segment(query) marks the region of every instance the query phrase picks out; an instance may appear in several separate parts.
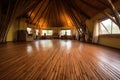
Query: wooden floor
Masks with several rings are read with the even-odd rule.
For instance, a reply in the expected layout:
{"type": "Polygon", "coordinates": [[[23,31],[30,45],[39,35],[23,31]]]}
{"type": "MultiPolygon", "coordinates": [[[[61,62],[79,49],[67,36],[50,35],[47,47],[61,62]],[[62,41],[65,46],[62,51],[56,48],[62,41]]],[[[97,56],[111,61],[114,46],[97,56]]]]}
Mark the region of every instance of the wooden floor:
{"type": "Polygon", "coordinates": [[[120,80],[120,50],[116,50],[111,48],[109,48],[93,45],[82,43],[77,41],[65,40],[39,40],[39,41],[24,43],[26,42],[20,43],[9,43],[6,45],[0,46],[0,80],[120,80]]]}

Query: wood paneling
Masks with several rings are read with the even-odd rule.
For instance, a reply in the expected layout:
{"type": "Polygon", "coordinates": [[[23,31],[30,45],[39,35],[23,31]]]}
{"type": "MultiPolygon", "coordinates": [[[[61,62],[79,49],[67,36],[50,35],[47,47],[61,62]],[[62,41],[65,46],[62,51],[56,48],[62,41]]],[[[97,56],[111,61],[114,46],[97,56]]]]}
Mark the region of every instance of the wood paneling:
{"type": "Polygon", "coordinates": [[[120,78],[120,50],[112,49],[110,48],[93,45],[79,42],[78,41],[64,40],[39,40],[41,41],[37,41],[26,43],[28,42],[18,43],[9,43],[0,47],[0,80],[119,80],[120,78]]]}
{"type": "Polygon", "coordinates": [[[98,42],[99,44],[107,46],[116,48],[120,49],[120,35],[100,35],[99,38],[98,42]]]}

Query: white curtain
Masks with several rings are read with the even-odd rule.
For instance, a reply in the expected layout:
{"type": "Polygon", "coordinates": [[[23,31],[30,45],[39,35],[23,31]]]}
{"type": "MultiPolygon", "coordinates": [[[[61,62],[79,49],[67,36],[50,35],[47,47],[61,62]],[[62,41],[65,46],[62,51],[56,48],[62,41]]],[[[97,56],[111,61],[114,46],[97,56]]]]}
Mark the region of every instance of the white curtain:
{"type": "Polygon", "coordinates": [[[99,22],[95,22],[93,34],[93,38],[92,42],[94,43],[98,43],[98,37],[100,33],[100,23],[99,22]]]}

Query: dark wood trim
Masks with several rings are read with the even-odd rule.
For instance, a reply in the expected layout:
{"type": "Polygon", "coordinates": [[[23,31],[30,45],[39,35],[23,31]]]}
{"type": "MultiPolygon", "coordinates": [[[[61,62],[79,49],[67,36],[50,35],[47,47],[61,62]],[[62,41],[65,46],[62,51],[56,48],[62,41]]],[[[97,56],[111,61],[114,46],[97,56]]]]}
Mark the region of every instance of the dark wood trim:
{"type": "Polygon", "coordinates": [[[116,38],[120,39],[120,34],[105,34],[103,35],[99,35],[99,37],[110,38],[116,38]]]}

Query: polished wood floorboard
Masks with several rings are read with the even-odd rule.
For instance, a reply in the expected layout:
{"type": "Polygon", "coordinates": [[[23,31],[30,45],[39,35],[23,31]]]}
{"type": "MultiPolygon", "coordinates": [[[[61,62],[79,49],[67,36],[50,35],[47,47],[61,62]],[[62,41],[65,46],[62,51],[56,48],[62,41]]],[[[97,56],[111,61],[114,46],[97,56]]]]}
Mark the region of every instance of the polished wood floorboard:
{"type": "Polygon", "coordinates": [[[5,45],[0,46],[0,80],[120,80],[120,50],[118,50],[110,48],[94,45],[84,43],[78,42],[80,41],[64,40],[38,40],[40,41],[29,42],[13,43],[9,43],[5,45]]]}

